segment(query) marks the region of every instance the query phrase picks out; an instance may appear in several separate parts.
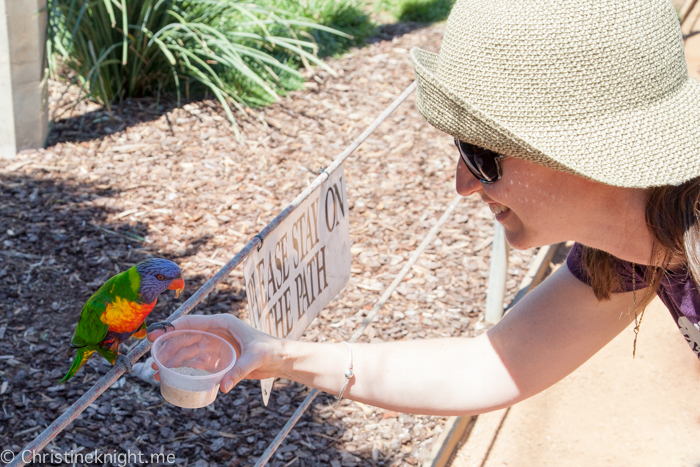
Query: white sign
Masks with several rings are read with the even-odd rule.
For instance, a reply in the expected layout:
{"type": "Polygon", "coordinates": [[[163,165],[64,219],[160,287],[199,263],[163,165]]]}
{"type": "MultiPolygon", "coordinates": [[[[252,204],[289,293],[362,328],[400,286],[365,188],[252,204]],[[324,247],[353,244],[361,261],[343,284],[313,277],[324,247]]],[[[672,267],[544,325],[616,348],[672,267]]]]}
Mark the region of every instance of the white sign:
{"type": "MultiPolygon", "coordinates": [[[[247,258],[244,268],[248,304],[252,325],[257,329],[280,338],[298,339],[318,314],[342,289],[349,282],[351,263],[348,205],[343,166],[340,166],[332,175],[268,235],[261,247],[247,258]]],[[[261,381],[263,400],[267,406],[274,378],[261,381]]]]}

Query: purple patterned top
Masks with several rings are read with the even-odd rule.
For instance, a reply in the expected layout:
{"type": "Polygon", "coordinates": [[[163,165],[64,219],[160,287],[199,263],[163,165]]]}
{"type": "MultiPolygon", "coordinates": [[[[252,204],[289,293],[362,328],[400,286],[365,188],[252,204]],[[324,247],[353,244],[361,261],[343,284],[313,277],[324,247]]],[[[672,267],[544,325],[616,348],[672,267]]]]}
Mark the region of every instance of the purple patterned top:
{"type": "MultiPolygon", "coordinates": [[[[700,293],[689,272],[685,269],[673,272],[667,272],[662,279],[657,293],[661,300],[669,310],[683,335],[696,355],[700,358],[700,293]]],[[[585,283],[590,285],[590,280],[581,262],[582,244],[576,243],[571,250],[567,258],[567,266],[574,276],[585,283]]],[[[618,270],[622,278],[622,284],[621,289],[615,292],[628,292],[633,290],[633,284],[632,275],[633,267],[632,263],[620,260],[618,270]]],[[[634,271],[637,290],[646,287],[646,283],[644,279],[644,267],[637,266],[634,271]]]]}

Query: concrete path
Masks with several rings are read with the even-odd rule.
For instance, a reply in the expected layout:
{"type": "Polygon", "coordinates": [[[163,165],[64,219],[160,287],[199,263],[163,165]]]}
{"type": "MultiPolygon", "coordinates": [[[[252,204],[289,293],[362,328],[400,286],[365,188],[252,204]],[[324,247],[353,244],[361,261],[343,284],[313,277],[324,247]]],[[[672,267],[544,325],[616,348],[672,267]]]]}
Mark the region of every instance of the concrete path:
{"type": "Polygon", "coordinates": [[[479,417],[468,441],[459,451],[451,467],[540,466],[636,466],[700,466],[700,396],[700,362],[691,351],[664,306],[656,299],[646,311],[638,342],[637,358],[632,359],[633,331],[629,328],[575,372],[548,390],[511,408],[479,417]]]}

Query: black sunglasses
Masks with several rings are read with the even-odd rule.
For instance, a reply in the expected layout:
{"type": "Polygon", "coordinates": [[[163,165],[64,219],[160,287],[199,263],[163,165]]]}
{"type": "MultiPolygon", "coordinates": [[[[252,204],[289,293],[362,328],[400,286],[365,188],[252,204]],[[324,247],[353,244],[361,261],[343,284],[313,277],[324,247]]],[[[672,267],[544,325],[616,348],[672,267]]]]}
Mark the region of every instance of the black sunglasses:
{"type": "Polygon", "coordinates": [[[502,174],[500,159],[507,157],[499,154],[492,151],[480,148],[471,144],[461,141],[455,138],[454,141],[465,164],[472,174],[481,182],[486,184],[490,184],[494,183],[500,179],[502,174]]]}

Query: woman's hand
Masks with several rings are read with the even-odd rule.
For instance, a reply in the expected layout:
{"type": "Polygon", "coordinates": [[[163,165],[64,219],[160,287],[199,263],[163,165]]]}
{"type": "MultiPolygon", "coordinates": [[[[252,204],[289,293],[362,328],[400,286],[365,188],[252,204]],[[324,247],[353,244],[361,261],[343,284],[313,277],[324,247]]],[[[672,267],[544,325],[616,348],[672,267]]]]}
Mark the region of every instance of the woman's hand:
{"type": "MultiPolygon", "coordinates": [[[[203,331],[215,334],[229,342],[235,349],[237,356],[236,364],[223,378],[220,386],[223,392],[227,393],[244,378],[253,379],[263,379],[276,376],[282,361],[282,348],[281,341],[257,330],[230,314],[219,314],[217,315],[199,315],[185,316],[175,320],[173,324],[176,330],[184,330],[189,329],[203,331]]],[[[165,332],[162,330],[157,330],[148,334],[148,339],[152,342],[165,332]]],[[[155,373],[155,378],[159,381],[159,374],[155,373]]],[[[157,366],[153,362],[153,368],[158,370],[157,366]]]]}

